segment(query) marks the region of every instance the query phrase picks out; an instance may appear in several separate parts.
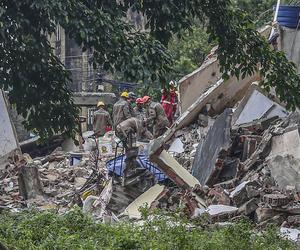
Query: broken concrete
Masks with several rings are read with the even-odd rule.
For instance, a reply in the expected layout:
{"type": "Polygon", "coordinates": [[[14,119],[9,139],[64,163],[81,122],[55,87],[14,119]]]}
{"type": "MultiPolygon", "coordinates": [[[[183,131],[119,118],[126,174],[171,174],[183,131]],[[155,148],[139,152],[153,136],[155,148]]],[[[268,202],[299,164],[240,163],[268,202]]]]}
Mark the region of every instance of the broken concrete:
{"type": "Polygon", "coordinates": [[[267,162],[269,169],[270,167],[271,174],[276,181],[280,188],[285,188],[288,186],[294,186],[300,183],[300,158],[297,159],[290,155],[284,156],[277,155],[267,162]]]}
{"type": "Polygon", "coordinates": [[[282,156],[291,155],[299,159],[300,155],[300,138],[299,134],[298,127],[294,127],[287,130],[290,130],[279,135],[275,135],[272,139],[271,151],[268,157],[269,159],[273,157],[278,155],[282,156]]]}
{"type": "Polygon", "coordinates": [[[166,150],[164,150],[158,155],[154,154],[150,155],[150,160],[158,164],[158,166],[172,181],[178,185],[178,187],[189,189],[190,189],[200,184],[198,180],[193,176],[176,161],[166,150]]]}
{"type": "Polygon", "coordinates": [[[222,149],[223,150],[227,151],[230,146],[230,133],[231,119],[232,109],[226,109],[223,114],[219,116],[212,127],[209,131],[206,139],[203,144],[199,144],[197,150],[193,164],[192,173],[199,181],[201,185],[206,185],[211,177],[213,171],[218,171],[218,164],[217,160],[222,149]]]}
{"type": "Polygon", "coordinates": [[[39,195],[43,195],[43,188],[39,174],[38,169],[36,166],[22,166],[20,169],[18,177],[19,189],[20,195],[22,195],[25,200],[29,199],[33,199],[37,197],[39,195]]]}
{"type": "Polygon", "coordinates": [[[252,84],[248,91],[248,92],[242,100],[234,114],[232,118],[232,126],[238,126],[242,124],[249,123],[253,121],[258,120],[263,118],[268,119],[274,117],[287,117],[287,111],[282,107],[278,104],[271,100],[263,94],[261,89],[256,84],[252,84]]]}
{"type": "MultiPolygon", "coordinates": [[[[190,74],[186,76],[179,80],[179,93],[181,114],[185,112],[197,101],[198,97],[204,94],[208,88],[212,86],[221,79],[222,72],[220,72],[219,63],[215,55],[209,59],[199,68],[190,74]]],[[[224,83],[223,90],[217,93],[216,99],[210,101],[209,103],[212,104],[214,109],[220,111],[220,104],[222,105],[226,103],[231,108],[230,103],[234,104],[244,96],[244,88],[247,84],[247,82],[251,82],[250,83],[259,79],[257,72],[251,78],[246,77],[245,80],[238,79],[234,77],[230,77],[229,80],[224,83]]],[[[272,26],[267,26],[260,30],[259,29],[260,34],[265,37],[268,37],[271,31],[272,26]]]]}
{"type": "Polygon", "coordinates": [[[140,219],[141,217],[141,212],[138,210],[142,207],[145,207],[150,208],[152,203],[158,198],[160,194],[164,191],[165,187],[162,185],[156,184],[156,185],[147,190],[147,191],[134,200],[125,210],[122,214],[121,216],[124,215],[128,216],[130,218],[140,219]]]}

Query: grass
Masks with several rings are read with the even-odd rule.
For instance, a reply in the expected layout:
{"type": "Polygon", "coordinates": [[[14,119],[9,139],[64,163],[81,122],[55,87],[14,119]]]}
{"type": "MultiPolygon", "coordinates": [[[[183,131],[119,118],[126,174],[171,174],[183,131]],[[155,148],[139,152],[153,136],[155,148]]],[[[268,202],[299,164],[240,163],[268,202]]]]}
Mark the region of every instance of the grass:
{"type": "Polygon", "coordinates": [[[64,215],[59,215],[53,212],[24,212],[16,214],[10,213],[4,213],[0,214],[0,242],[9,249],[122,249],[204,249],[219,250],[236,249],[297,249],[293,243],[279,237],[276,228],[270,227],[265,231],[258,233],[254,233],[252,226],[249,222],[244,221],[236,224],[223,227],[204,227],[196,226],[175,216],[171,219],[170,217],[156,216],[154,220],[147,219],[141,227],[129,222],[125,222],[111,225],[93,223],[92,219],[82,214],[81,209],[74,209],[64,215]]]}

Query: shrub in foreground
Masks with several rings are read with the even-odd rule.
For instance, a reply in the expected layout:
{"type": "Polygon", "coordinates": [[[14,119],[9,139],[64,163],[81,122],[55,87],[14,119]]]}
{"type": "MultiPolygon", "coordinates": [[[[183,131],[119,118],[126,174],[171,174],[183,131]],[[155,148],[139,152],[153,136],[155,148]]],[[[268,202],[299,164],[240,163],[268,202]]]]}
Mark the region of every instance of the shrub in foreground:
{"type": "Polygon", "coordinates": [[[259,233],[254,231],[250,223],[244,221],[236,224],[223,227],[208,227],[204,228],[183,220],[175,216],[169,217],[158,215],[154,217],[146,219],[142,225],[138,225],[130,222],[124,222],[112,225],[98,224],[93,222],[92,219],[86,216],[78,209],[74,209],[64,215],[59,215],[53,212],[24,212],[17,214],[5,213],[0,215],[0,241],[9,249],[170,249],[174,250],[179,249],[247,249],[297,249],[294,244],[278,236],[278,233],[275,228],[269,228],[265,231],[259,233]]]}

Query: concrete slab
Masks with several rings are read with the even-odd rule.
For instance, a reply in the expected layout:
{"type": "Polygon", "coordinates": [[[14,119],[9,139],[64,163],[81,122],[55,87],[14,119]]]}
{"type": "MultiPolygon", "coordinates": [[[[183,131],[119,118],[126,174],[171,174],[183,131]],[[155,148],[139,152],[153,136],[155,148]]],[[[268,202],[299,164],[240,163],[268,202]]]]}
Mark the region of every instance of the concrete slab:
{"type": "Polygon", "coordinates": [[[239,209],[236,207],[224,205],[211,205],[207,208],[207,213],[208,211],[209,215],[213,216],[223,214],[229,213],[233,213],[237,211],[239,209]]]}
{"type": "Polygon", "coordinates": [[[295,29],[291,29],[286,27],[280,27],[280,50],[284,51],[288,59],[292,61],[297,65],[298,69],[298,73],[300,73],[300,31],[295,29]]]}
{"type": "Polygon", "coordinates": [[[291,155],[295,157],[296,158],[300,158],[300,140],[299,131],[297,127],[294,128],[294,129],[281,135],[274,136],[272,139],[271,146],[271,151],[268,157],[268,159],[270,159],[278,155],[281,156],[291,155]]]}
{"type": "Polygon", "coordinates": [[[275,116],[282,117],[286,117],[288,113],[285,109],[278,104],[271,100],[263,94],[257,84],[252,84],[249,90],[246,95],[243,99],[234,113],[232,121],[232,125],[239,125],[252,122],[252,121],[257,120],[264,118],[270,118],[275,116]]]}
{"type": "Polygon", "coordinates": [[[199,181],[193,176],[174,159],[167,151],[163,150],[160,154],[156,156],[151,156],[153,157],[149,159],[157,164],[158,168],[163,171],[165,175],[166,175],[180,187],[189,189],[195,187],[196,185],[200,185],[199,181]]]}
{"type": "Polygon", "coordinates": [[[206,139],[203,144],[199,145],[195,156],[192,169],[192,173],[199,181],[201,185],[205,185],[209,179],[215,168],[215,166],[219,153],[222,149],[226,149],[230,147],[230,141],[231,143],[230,136],[231,118],[232,110],[227,108],[216,120],[214,124],[209,131],[206,139]]]}
{"type": "Polygon", "coordinates": [[[19,147],[14,127],[9,115],[6,100],[4,94],[2,90],[0,90],[0,165],[4,163],[6,161],[7,157],[11,155],[15,150],[19,149],[19,147]]]}
{"type": "MultiPolygon", "coordinates": [[[[211,87],[220,79],[223,72],[220,73],[219,62],[215,56],[210,59],[206,61],[197,69],[191,73],[179,80],[179,89],[180,107],[181,113],[186,112],[193,103],[196,102],[199,97],[200,96],[205,93],[207,89],[211,87]]],[[[223,96],[215,99],[215,102],[211,102],[212,105],[213,103],[218,110],[219,102],[229,102],[229,99],[235,99],[235,101],[240,99],[244,96],[239,94],[240,90],[243,88],[244,80],[239,79],[232,77],[228,80],[224,84],[228,86],[230,90],[234,92],[232,96],[228,90],[228,93],[223,92],[223,96]]],[[[266,26],[259,31],[261,35],[267,38],[269,35],[271,30],[271,26],[266,26]]],[[[255,77],[249,78],[245,81],[255,81],[255,78],[258,79],[257,73],[255,77]]],[[[219,95],[222,93],[220,91],[219,95]]]]}
{"type": "Polygon", "coordinates": [[[145,206],[145,205],[149,208],[151,205],[159,196],[164,190],[165,186],[157,184],[156,185],[147,190],[147,191],[138,197],[131,203],[129,205],[124,211],[122,214],[122,215],[126,215],[130,218],[140,219],[141,217],[141,213],[139,212],[139,208],[145,206]]]}
{"type": "Polygon", "coordinates": [[[294,158],[294,157],[290,155],[282,156],[278,155],[273,158],[269,160],[267,164],[271,172],[271,176],[273,177],[280,188],[285,188],[288,186],[296,186],[299,182],[300,184],[300,158],[294,158]]]}

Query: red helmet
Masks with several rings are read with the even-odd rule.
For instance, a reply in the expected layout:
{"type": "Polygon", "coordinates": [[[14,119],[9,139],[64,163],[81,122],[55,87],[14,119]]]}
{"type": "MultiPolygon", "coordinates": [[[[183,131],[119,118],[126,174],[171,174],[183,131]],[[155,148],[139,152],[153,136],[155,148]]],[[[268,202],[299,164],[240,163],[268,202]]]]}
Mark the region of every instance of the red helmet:
{"type": "Polygon", "coordinates": [[[136,104],[143,104],[144,103],[142,98],[137,98],[136,100],[136,104]]]}
{"type": "Polygon", "coordinates": [[[146,96],[145,96],[142,98],[143,102],[144,103],[148,102],[151,98],[152,97],[146,96]]]}

